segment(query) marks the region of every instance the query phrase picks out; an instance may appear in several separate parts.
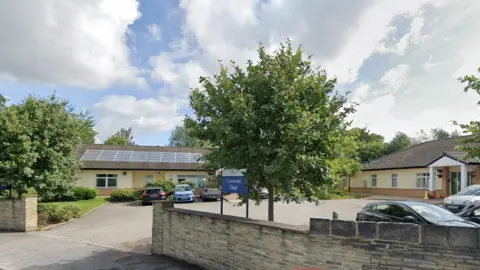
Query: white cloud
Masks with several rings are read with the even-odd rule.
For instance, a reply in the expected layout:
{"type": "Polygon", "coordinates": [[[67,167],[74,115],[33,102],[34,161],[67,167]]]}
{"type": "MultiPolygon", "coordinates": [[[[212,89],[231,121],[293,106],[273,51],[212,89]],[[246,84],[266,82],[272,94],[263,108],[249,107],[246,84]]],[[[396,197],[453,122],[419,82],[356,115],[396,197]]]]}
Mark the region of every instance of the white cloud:
{"type": "Polygon", "coordinates": [[[3,39],[0,43],[0,74],[5,74],[14,78],[21,82],[28,82],[50,84],[63,84],[83,87],[93,89],[102,89],[116,83],[122,83],[144,87],[146,83],[140,75],[140,71],[129,63],[129,50],[125,42],[128,26],[140,17],[137,0],[87,0],[81,1],[67,0],[57,1],[49,0],[39,1],[17,0],[15,1],[0,1],[0,17],[2,21],[0,25],[0,35],[3,39]]]}
{"type": "Polygon", "coordinates": [[[408,66],[404,64],[400,64],[391,69],[386,71],[380,80],[380,84],[381,83],[387,88],[389,92],[394,93],[398,91],[399,90],[407,84],[407,75],[410,69],[409,66],[408,66]]]}
{"type": "Polygon", "coordinates": [[[151,36],[153,40],[158,41],[162,40],[161,39],[161,31],[160,27],[156,24],[155,23],[153,24],[147,25],[146,27],[151,36]]]}
{"type": "Polygon", "coordinates": [[[99,133],[98,140],[104,140],[121,128],[132,126],[134,132],[139,135],[151,133],[163,132],[172,130],[175,126],[182,123],[184,116],[180,110],[177,100],[171,98],[161,97],[157,99],[152,98],[140,99],[127,95],[112,95],[104,98],[93,106],[95,112],[98,116],[98,120],[96,125],[96,129],[99,133]]]}

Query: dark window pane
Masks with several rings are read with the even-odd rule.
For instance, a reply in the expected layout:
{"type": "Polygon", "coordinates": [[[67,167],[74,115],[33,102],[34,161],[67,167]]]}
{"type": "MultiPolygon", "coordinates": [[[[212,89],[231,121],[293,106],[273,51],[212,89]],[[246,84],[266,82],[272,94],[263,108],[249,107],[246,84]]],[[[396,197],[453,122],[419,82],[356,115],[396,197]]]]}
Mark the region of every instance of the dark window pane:
{"type": "Polygon", "coordinates": [[[96,186],[99,187],[105,187],[106,185],[106,178],[97,178],[96,181],[96,186]]]}
{"type": "Polygon", "coordinates": [[[386,204],[380,204],[376,205],[376,207],[375,212],[386,215],[390,215],[390,205],[386,204]]]}
{"type": "Polygon", "coordinates": [[[108,174],[108,177],[115,177],[116,179],[117,175],[118,174],[108,174]]]}
{"type": "Polygon", "coordinates": [[[117,179],[115,178],[108,178],[108,187],[116,187],[117,183],[117,179]]]}
{"type": "Polygon", "coordinates": [[[106,174],[97,174],[96,176],[97,178],[101,177],[105,178],[106,176],[106,174]]]}
{"type": "Polygon", "coordinates": [[[158,189],[147,189],[146,192],[148,194],[158,194],[162,192],[164,190],[160,188],[158,189]]]}
{"type": "Polygon", "coordinates": [[[399,205],[391,205],[390,207],[390,211],[391,215],[399,218],[403,218],[406,216],[413,216],[413,215],[408,209],[403,206],[399,205]]]}

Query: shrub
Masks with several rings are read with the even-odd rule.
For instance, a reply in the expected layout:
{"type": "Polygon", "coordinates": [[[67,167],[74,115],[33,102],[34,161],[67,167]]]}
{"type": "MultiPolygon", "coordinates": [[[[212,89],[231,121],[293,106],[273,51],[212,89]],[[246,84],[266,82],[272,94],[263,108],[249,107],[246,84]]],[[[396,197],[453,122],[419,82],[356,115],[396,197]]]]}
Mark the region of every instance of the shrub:
{"type": "Polygon", "coordinates": [[[89,200],[94,199],[97,195],[98,197],[98,192],[97,190],[93,188],[81,187],[75,187],[70,191],[72,191],[75,197],[80,200],[89,200]]]}
{"type": "Polygon", "coordinates": [[[160,182],[160,185],[164,190],[167,194],[172,194],[175,189],[175,185],[176,186],[174,182],[169,180],[165,180],[160,182]]]}
{"type": "Polygon", "coordinates": [[[143,192],[142,190],[134,189],[118,189],[114,191],[113,191],[110,196],[110,201],[116,202],[120,202],[131,201],[140,200],[142,197],[143,192]]]}
{"type": "Polygon", "coordinates": [[[49,223],[56,223],[65,222],[74,218],[80,217],[80,209],[77,207],[72,205],[68,205],[61,207],[56,205],[46,204],[38,204],[37,211],[39,215],[46,218],[49,223]]]}

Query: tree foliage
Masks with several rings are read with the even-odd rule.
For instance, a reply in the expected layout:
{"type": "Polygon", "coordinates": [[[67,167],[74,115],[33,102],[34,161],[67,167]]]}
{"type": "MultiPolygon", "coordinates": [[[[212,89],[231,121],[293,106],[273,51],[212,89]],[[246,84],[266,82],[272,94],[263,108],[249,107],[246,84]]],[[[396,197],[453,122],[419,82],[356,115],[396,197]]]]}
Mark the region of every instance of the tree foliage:
{"type": "Polygon", "coordinates": [[[176,126],[174,130],[172,130],[169,140],[169,146],[174,147],[183,147],[202,148],[207,147],[210,145],[206,142],[198,139],[191,135],[189,131],[185,126],[186,125],[182,125],[180,126],[176,126]]]}
{"type": "Polygon", "coordinates": [[[397,132],[393,139],[386,145],[386,150],[385,154],[390,154],[407,148],[411,146],[412,144],[411,138],[406,134],[402,132],[397,132]]]}
{"type": "Polygon", "coordinates": [[[35,188],[41,198],[48,199],[64,195],[76,181],[76,173],[81,166],[76,153],[77,144],[81,142],[82,133],[86,127],[85,120],[89,116],[80,117],[73,109],[66,100],[61,100],[54,95],[44,98],[29,95],[23,102],[6,107],[0,111],[0,178],[3,184],[11,185],[19,194],[23,194],[30,188],[35,188]]]}
{"type": "MultiPolygon", "coordinates": [[[[476,158],[480,157],[480,121],[473,120],[466,124],[461,124],[454,121],[454,125],[455,124],[459,125],[462,130],[464,134],[468,134],[472,135],[465,139],[463,139],[461,144],[459,147],[460,150],[467,152],[466,158],[476,158]]],[[[478,71],[479,75],[467,75],[463,77],[458,79],[461,83],[466,84],[464,87],[464,92],[473,91],[480,95],[480,66],[477,71],[478,71]]],[[[480,101],[478,103],[480,106],[480,101]]]]}
{"type": "Polygon", "coordinates": [[[117,145],[135,145],[132,127],[128,127],[130,128],[122,128],[114,134],[104,141],[104,144],[117,145]]]}
{"type": "Polygon", "coordinates": [[[432,128],[429,133],[422,129],[418,132],[416,137],[412,138],[412,144],[417,144],[428,141],[435,140],[436,140],[459,137],[460,133],[456,130],[450,133],[442,128],[432,128]]]}
{"type": "Polygon", "coordinates": [[[200,77],[201,89],[194,89],[190,96],[190,103],[196,117],[186,119],[187,128],[191,129],[192,136],[212,144],[211,151],[204,156],[208,162],[222,168],[245,169],[249,187],[258,189],[265,187],[269,190],[268,213],[269,220],[273,220],[273,199],[274,191],[289,195],[298,191],[311,201],[318,200],[322,186],[335,184],[335,178],[331,174],[332,163],[338,156],[337,149],[346,136],[347,118],[355,109],[347,103],[347,97],[335,91],[336,79],[329,79],[325,70],[314,67],[309,59],[302,59],[302,49],[293,50],[289,41],[272,54],[267,53],[261,44],[258,50],[259,62],[248,61],[245,71],[232,61],[233,70],[229,71],[225,65],[220,64],[220,72],[211,78],[200,77]]]}
{"type": "Polygon", "coordinates": [[[365,163],[371,160],[373,160],[385,154],[386,145],[384,141],[384,137],[378,134],[371,132],[366,128],[353,128],[349,131],[357,134],[357,139],[358,147],[357,151],[359,159],[361,163],[365,163]]]}

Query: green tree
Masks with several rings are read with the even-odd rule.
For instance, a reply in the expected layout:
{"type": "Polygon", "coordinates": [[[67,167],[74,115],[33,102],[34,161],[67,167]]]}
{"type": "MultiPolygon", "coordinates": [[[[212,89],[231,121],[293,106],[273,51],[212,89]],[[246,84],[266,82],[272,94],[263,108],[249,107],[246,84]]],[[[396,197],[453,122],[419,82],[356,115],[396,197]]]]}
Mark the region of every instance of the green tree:
{"type": "Polygon", "coordinates": [[[359,141],[359,137],[360,133],[357,128],[357,130],[350,130],[344,138],[344,140],[340,141],[337,146],[336,150],[337,154],[336,158],[331,160],[329,168],[330,177],[336,182],[340,181],[342,179],[348,179],[353,176],[357,174],[362,168],[360,161],[359,154],[362,145],[359,141]]]}
{"type": "Polygon", "coordinates": [[[11,105],[0,111],[0,166],[0,177],[4,184],[11,185],[19,194],[23,194],[30,188],[35,188],[42,199],[49,199],[64,195],[76,181],[76,173],[80,167],[80,163],[76,154],[77,145],[81,140],[82,121],[65,99],[61,100],[54,95],[44,98],[29,95],[24,101],[19,104],[11,105]]]}
{"type": "Polygon", "coordinates": [[[174,130],[172,130],[169,140],[169,146],[172,147],[184,147],[201,148],[208,147],[208,143],[204,141],[202,141],[192,136],[191,135],[185,125],[180,125],[182,126],[176,126],[174,130]]]}
{"type": "Polygon", "coordinates": [[[381,156],[385,153],[385,146],[384,137],[378,134],[371,132],[366,128],[352,128],[349,132],[358,134],[357,135],[358,148],[357,150],[359,159],[361,163],[364,163],[377,158],[381,156]]]}
{"type": "Polygon", "coordinates": [[[91,116],[89,111],[87,110],[76,114],[76,119],[78,120],[80,127],[80,134],[81,142],[84,143],[90,144],[95,143],[95,137],[97,133],[94,129],[95,123],[92,116],[91,116]]]}
{"type": "Polygon", "coordinates": [[[128,127],[130,128],[122,128],[114,134],[104,141],[104,144],[118,145],[135,145],[132,127],[128,127]]]}
{"type": "Polygon", "coordinates": [[[6,105],[7,100],[1,93],[0,95],[0,109],[4,108],[6,105]]]}
{"type": "Polygon", "coordinates": [[[210,78],[201,77],[200,82],[203,89],[194,89],[190,96],[190,105],[195,113],[194,117],[186,119],[187,128],[192,129],[192,136],[211,143],[212,149],[203,157],[210,163],[222,168],[239,169],[246,169],[245,176],[251,189],[267,188],[269,192],[268,205],[268,220],[274,221],[274,191],[289,195],[298,191],[310,201],[317,201],[323,186],[336,184],[329,173],[331,163],[337,156],[336,148],[346,135],[347,118],[354,110],[345,96],[335,91],[336,79],[329,79],[325,70],[312,66],[310,59],[303,59],[301,47],[294,51],[289,41],[272,54],[268,54],[262,44],[258,48],[259,62],[248,61],[246,71],[232,61],[233,71],[221,64],[219,73],[210,78]]]}
{"type": "MultiPolygon", "coordinates": [[[[468,124],[461,124],[454,120],[454,124],[459,125],[463,133],[472,135],[467,138],[461,140],[461,145],[459,145],[459,149],[466,152],[467,154],[466,158],[476,158],[480,157],[480,121],[471,120],[468,124]]],[[[472,90],[480,95],[480,76],[470,75],[467,75],[458,79],[460,82],[466,84],[464,87],[464,93],[472,90]]],[[[477,71],[480,75],[480,66],[477,71]]],[[[480,101],[477,103],[480,104],[480,101]]]]}
{"type": "Polygon", "coordinates": [[[386,153],[384,154],[390,154],[407,148],[411,146],[412,144],[411,138],[403,132],[397,132],[393,139],[387,144],[386,149],[386,153]]]}
{"type": "Polygon", "coordinates": [[[452,136],[449,132],[441,128],[434,128],[432,129],[431,130],[432,138],[433,140],[437,140],[451,138],[452,136]]]}

